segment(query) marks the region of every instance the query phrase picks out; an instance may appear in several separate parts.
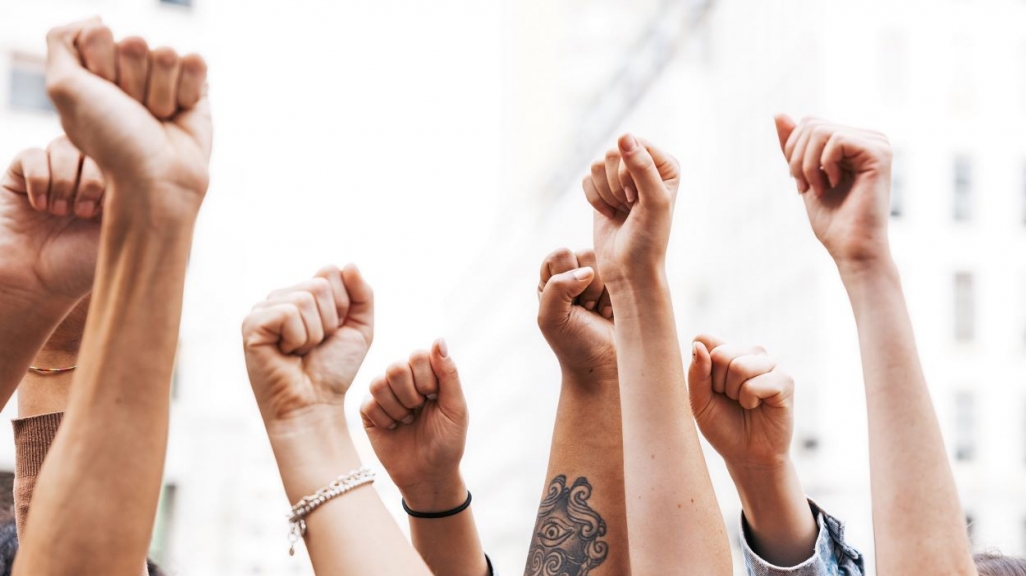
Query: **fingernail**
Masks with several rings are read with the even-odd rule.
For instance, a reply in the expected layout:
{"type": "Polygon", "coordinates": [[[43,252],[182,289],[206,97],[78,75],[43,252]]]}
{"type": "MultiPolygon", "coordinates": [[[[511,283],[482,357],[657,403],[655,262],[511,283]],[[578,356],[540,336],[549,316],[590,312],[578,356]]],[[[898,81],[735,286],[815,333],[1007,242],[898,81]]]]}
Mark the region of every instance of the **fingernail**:
{"type": "Polygon", "coordinates": [[[627,134],[622,136],[619,142],[622,151],[628,153],[634,151],[638,147],[638,143],[635,137],[631,134],[627,134]]]}
{"type": "Polygon", "coordinates": [[[589,311],[593,311],[597,304],[595,301],[589,301],[584,303],[584,308],[589,311]]]}
{"type": "Polygon", "coordinates": [[[413,423],[415,419],[414,415],[410,414],[402,420],[403,423],[408,425],[413,423]]]}
{"type": "Polygon", "coordinates": [[[798,188],[800,193],[804,193],[808,191],[809,187],[809,185],[803,180],[799,180],[798,183],[798,188]]]}
{"type": "Polygon", "coordinates": [[[47,198],[44,194],[36,197],[36,204],[39,210],[47,210],[47,198]]]}
{"type": "Polygon", "coordinates": [[[398,425],[395,422],[388,427],[389,430],[394,430],[396,429],[398,425]]]}
{"type": "Polygon", "coordinates": [[[444,338],[440,338],[438,341],[438,348],[441,358],[447,358],[449,353],[447,344],[444,338]]]}
{"type": "Polygon", "coordinates": [[[624,189],[628,202],[632,204],[637,201],[637,193],[633,185],[629,185],[624,187],[624,189]]]}
{"type": "Polygon", "coordinates": [[[613,310],[612,307],[607,305],[607,306],[603,307],[602,310],[602,316],[608,319],[612,318],[613,314],[613,310]]]}
{"type": "Polygon", "coordinates": [[[53,211],[55,215],[61,216],[65,214],[67,210],[67,202],[64,200],[56,200],[53,205],[53,211]]]}
{"type": "Polygon", "coordinates": [[[95,203],[92,201],[85,201],[77,203],[75,210],[76,216],[83,218],[87,218],[92,216],[94,212],[95,208],[95,203]]]}
{"type": "Polygon", "coordinates": [[[578,269],[573,272],[574,277],[578,280],[585,280],[591,277],[593,273],[593,269],[590,267],[583,267],[578,269]]]}
{"type": "Polygon", "coordinates": [[[428,396],[427,394],[427,399],[432,401],[437,400],[438,396],[437,394],[429,394],[428,396]]]}

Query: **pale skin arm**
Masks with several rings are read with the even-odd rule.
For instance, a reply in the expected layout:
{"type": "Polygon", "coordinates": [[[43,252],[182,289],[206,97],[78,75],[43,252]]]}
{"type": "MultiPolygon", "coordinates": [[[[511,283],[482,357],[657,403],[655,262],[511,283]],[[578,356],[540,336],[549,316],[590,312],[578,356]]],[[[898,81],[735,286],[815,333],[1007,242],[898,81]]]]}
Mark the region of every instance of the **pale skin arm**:
{"type": "MultiPolygon", "coordinates": [[[[362,467],[343,411],[345,396],[373,338],[373,293],[354,265],[341,270],[328,266],[312,280],[272,293],[266,301],[258,304],[243,323],[247,367],[290,504],[328,485],[336,477],[362,467]]],[[[371,486],[363,486],[324,503],[306,517],[307,529],[304,538],[315,572],[322,575],[361,576],[367,574],[405,576],[430,574],[423,561],[411,547],[371,486]]]]}
{"type": "Polygon", "coordinates": [[[701,335],[693,343],[693,358],[689,373],[689,392],[700,430],[725,461],[741,500],[748,529],[748,541],[753,551],[766,561],[777,566],[795,566],[813,557],[819,530],[790,456],[790,445],[793,433],[794,383],[790,376],[782,372],[762,347],[730,344],[712,336],[701,335]]]}
{"type": "Polygon", "coordinates": [[[173,66],[150,73],[150,95],[155,103],[170,101],[182,110],[166,123],[113,83],[115,46],[110,31],[96,20],[55,29],[49,36],[48,87],[69,138],[101,167],[108,183],[95,283],[80,355],[63,423],[38,479],[32,512],[13,573],[35,575],[81,573],[138,576],[148,549],[160,491],[166,446],[171,374],[176,349],[185,273],[196,214],[206,189],[210,141],[209,112],[198,91],[184,95],[189,86],[203,83],[206,70],[183,73],[180,83],[170,79],[188,66],[174,55],[173,66]],[[135,154],[151,159],[151,163],[132,161],[135,154]]]}
{"type": "Polygon", "coordinates": [[[624,166],[619,175],[623,194],[592,176],[585,180],[585,193],[596,209],[595,236],[599,267],[607,285],[616,316],[615,333],[622,413],[625,487],[632,573],[641,574],[731,574],[732,564],[727,535],[702,452],[688,398],[668,282],[665,273],[665,253],[671,225],[673,205],[680,172],[677,163],[663,152],[628,135],[620,139],[619,150],[624,166]],[[619,202],[617,207],[604,200],[610,190],[619,202]]]}
{"type": "MultiPolygon", "coordinates": [[[[408,361],[392,364],[384,376],[371,381],[370,395],[361,408],[362,419],[377,456],[399,489],[408,507],[417,512],[433,513],[449,511],[463,505],[469,494],[460,470],[469,424],[469,414],[458,371],[444,340],[439,340],[427,351],[413,352],[408,361]]],[[[452,576],[487,576],[489,570],[471,506],[461,512],[444,518],[420,518],[408,516],[413,543],[433,574],[452,576]]]]}
{"type": "Polygon", "coordinates": [[[802,193],[814,232],[834,259],[850,299],[858,330],[866,393],[869,428],[870,465],[877,571],[882,576],[918,573],[976,575],[962,510],[939,426],[920,363],[896,265],[891,256],[887,232],[891,163],[890,145],[882,134],[807,119],[797,126],[791,119],[781,115],[776,121],[781,147],[802,193]]]}
{"type": "Polygon", "coordinates": [[[604,524],[605,533],[588,541],[602,544],[600,549],[592,548],[588,560],[593,569],[589,574],[627,575],[631,574],[624,489],[623,437],[621,431],[619,386],[613,337],[613,311],[603,284],[596,271],[594,251],[574,252],[564,249],[550,254],[542,265],[539,289],[539,327],[560,362],[562,383],[553,432],[542,507],[539,511],[525,572],[533,575],[553,547],[547,534],[556,529],[561,514],[546,510],[544,502],[550,497],[550,490],[560,488],[557,478],[564,476],[567,489],[582,478],[592,488],[586,504],[604,524]]]}

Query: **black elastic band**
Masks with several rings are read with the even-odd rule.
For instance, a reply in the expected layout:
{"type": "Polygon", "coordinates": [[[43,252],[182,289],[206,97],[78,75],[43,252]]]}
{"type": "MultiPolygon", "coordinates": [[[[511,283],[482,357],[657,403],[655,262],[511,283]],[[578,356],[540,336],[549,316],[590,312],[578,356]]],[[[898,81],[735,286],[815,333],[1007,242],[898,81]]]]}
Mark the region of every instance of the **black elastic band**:
{"type": "Polygon", "coordinates": [[[468,489],[468,495],[466,501],[458,507],[447,511],[439,512],[418,512],[409,508],[404,499],[402,501],[403,508],[408,515],[415,518],[424,519],[439,519],[454,516],[466,510],[471,504],[472,496],[468,489]]]}

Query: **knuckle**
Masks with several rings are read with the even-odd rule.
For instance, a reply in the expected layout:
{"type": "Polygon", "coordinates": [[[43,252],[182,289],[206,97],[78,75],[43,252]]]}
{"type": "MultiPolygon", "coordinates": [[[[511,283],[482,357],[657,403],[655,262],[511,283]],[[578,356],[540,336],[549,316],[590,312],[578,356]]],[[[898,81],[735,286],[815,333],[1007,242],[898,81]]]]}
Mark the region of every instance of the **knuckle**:
{"type": "Polygon", "coordinates": [[[410,365],[422,366],[430,363],[430,355],[428,351],[424,350],[417,350],[410,354],[409,361],[410,365]]]}
{"type": "Polygon", "coordinates": [[[390,364],[386,370],[386,377],[390,380],[401,378],[405,374],[406,370],[406,365],[398,362],[390,364]]]}
{"type": "Polygon", "coordinates": [[[369,386],[369,391],[371,395],[376,396],[382,393],[388,386],[387,381],[383,378],[378,378],[374,379],[369,386]]]}
{"type": "Polygon", "coordinates": [[[328,297],[331,293],[331,288],[330,284],[326,279],[318,277],[313,279],[311,282],[310,293],[316,297],[328,297]]]}

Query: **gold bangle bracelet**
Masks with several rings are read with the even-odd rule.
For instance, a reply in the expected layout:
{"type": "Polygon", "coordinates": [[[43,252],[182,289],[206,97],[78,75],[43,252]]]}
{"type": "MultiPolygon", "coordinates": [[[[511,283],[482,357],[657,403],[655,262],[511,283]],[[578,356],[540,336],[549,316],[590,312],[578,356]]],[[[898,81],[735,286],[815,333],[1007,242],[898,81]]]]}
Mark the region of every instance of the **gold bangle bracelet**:
{"type": "Polygon", "coordinates": [[[69,372],[76,369],[77,365],[63,368],[41,368],[33,366],[29,366],[29,370],[35,373],[43,375],[54,375],[69,372]]]}

